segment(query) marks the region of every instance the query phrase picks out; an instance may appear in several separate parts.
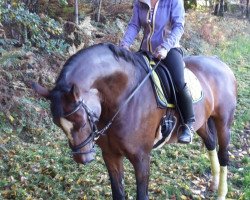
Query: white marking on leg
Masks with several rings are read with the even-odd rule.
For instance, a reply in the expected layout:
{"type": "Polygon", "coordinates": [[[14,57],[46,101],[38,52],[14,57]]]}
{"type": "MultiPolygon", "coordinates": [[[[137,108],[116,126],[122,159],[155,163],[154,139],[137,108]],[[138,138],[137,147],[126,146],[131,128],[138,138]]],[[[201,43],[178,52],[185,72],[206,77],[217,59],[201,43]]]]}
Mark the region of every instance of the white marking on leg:
{"type": "Polygon", "coordinates": [[[210,191],[211,190],[213,191],[218,190],[219,180],[220,168],[217,152],[215,148],[214,150],[210,151],[208,151],[208,153],[211,165],[211,169],[212,179],[210,187],[210,191]]]}
{"type": "Polygon", "coordinates": [[[60,118],[60,124],[64,132],[69,140],[71,144],[74,144],[74,142],[73,138],[71,134],[71,131],[73,127],[73,123],[72,123],[66,119],[64,118],[60,118]]]}
{"type": "Polygon", "coordinates": [[[218,200],[225,200],[228,190],[227,181],[227,166],[221,166],[220,169],[220,177],[219,181],[218,196],[218,200]]]}

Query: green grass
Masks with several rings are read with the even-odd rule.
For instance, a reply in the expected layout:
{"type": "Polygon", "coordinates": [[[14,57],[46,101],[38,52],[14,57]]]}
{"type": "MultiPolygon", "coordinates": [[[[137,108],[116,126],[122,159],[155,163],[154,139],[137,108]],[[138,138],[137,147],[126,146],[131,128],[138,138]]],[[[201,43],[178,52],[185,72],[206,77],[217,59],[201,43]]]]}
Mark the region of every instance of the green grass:
{"type": "MultiPolygon", "coordinates": [[[[246,125],[250,123],[250,88],[249,90],[250,82],[250,39],[249,35],[241,35],[226,43],[222,45],[217,49],[213,52],[220,57],[224,61],[232,68],[235,74],[238,84],[238,101],[233,128],[232,129],[232,142],[231,148],[233,148],[241,150],[242,146],[242,141],[246,139],[247,134],[242,131],[246,125]]],[[[250,172],[249,152],[247,154],[240,158],[232,159],[231,164],[231,170],[233,174],[230,185],[231,187],[229,194],[238,193],[237,199],[250,199],[250,180],[249,176],[250,172]],[[239,192],[239,188],[243,188],[241,192],[239,192]]],[[[248,151],[249,151],[249,143],[248,144],[248,151]]]]}
{"type": "MultiPolygon", "coordinates": [[[[41,100],[37,101],[32,98],[23,97],[19,100],[20,105],[17,110],[12,110],[12,118],[0,112],[0,199],[68,199],[111,199],[111,190],[107,171],[101,156],[100,148],[98,149],[96,161],[86,166],[79,165],[74,162],[70,156],[70,151],[67,144],[66,137],[54,125],[46,112],[49,108],[48,104],[41,100]]],[[[210,172],[209,162],[206,155],[205,151],[201,146],[200,138],[195,136],[193,145],[165,145],[162,149],[152,152],[149,191],[150,199],[200,199],[204,197],[206,199],[216,199],[216,195],[207,191],[210,172]]],[[[239,36],[217,47],[213,53],[217,55],[232,68],[236,76],[238,83],[238,104],[234,124],[232,130],[232,142],[229,150],[238,153],[242,149],[241,142],[244,136],[243,131],[244,126],[250,121],[250,92],[249,88],[250,84],[250,36],[239,36]]],[[[229,190],[227,198],[232,199],[250,199],[250,161],[249,154],[231,157],[228,180],[229,190]]],[[[125,177],[126,193],[127,199],[135,199],[135,182],[133,170],[131,164],[125,159],[125,177]]]]}
{"type": "MultiPolygon", "coordinates": [[[[235,74],[237,80],[238,86],[238,97],[236,113],[233,129],[233,133],[239,132],[243,129],[246,124],[246,122],[250,122],[250,91],[249,87],[250,83],[250,39],[249,35],[237,36],[234,40],[233,40],[226,43],[220,46],[220,48],[215,49],[214,53],[217,55],[232,68],[235,74]]],[[[236,142],[239,141],[239,137],[241,137],[241,134],[232,134],[232,140],[236,142]]],[[[239,143],[235,145],[240,145],[239,143]]]]}

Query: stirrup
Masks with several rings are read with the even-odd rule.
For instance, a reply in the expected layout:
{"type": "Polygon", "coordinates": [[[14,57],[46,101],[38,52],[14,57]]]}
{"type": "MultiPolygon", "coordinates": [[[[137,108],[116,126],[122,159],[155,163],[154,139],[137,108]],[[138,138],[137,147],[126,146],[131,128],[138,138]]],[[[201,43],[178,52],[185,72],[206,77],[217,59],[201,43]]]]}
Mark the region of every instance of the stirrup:
{"type": "Polygon", "coordinates": [[[178,138],[178,143],[187,144],[188,144],[192,143],[194,132],[193,126],[189,126],[188,124],[184,124],[180,126],[178,130],[178,134],[179,133],[179,129],[184,126],[185,127],[186,127],[189,132],[188,136],[187,134],[183,135],[183,130],[182,133],[178,138]],[[184,140],[189,136],[190,136],[190,140],[188,141],[189,140],[184,140]]]}

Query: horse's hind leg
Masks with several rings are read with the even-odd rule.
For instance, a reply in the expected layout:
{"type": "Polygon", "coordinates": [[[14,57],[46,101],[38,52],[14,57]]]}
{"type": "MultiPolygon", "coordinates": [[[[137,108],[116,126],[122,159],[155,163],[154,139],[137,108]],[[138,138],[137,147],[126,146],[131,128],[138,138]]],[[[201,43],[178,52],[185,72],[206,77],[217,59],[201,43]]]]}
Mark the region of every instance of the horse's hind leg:
{"type": "MultiPolygon", "coordinates": [[[[224,200],[226,196],[228,190],[227,185],[227,167],[229,160],[228,148],[230,140],[230,128],[232,120],[228,120],[228,122],[226,122],[221,119],[216,119],[215,122],[216,127],[218,134],[217,133],[218,139],[219,148],[218,155],[220,166],[220,175],[218,193],[218,199],[224,200]]],[[[234,114],[230,115],[233,116],[233,115],[234,114]]]]}
{"type": "Polygon", "coordinates": [[[211,171],[212,177],[210,185],[210,190],[214,191],[218,189],[219,183],[219,177],[220,169],[218,157],[216,149],[217,138],[216,135],[216,131],[213,120],[210,118],[207,123],[204,124],[197,132],[201,137],[202,138],[207,149],[211,165],[211,171]]]}
{"type": "Polygon", "coordinates": [[[113,154],[108,154],[103,152],[103,157],[109,173],[111,183],[112,193],[113,200],[123,200],[125,199],[125,195],[123,182],[124,176],[123,161],[123,157],[119,155],[113,154]]]}
{"type": "Polygon", "coordinates": [[[225,109],[224,107],[221,107],[220,112],[217,113],[221,114],[213,118],[215,126],[217,133],[219,149],[218,152],[218,156],[220,167],[219,185],[218,188],[218,199],[220,200],[224,200],[226,196],[228,190],[227,183],[227,166],[229,161],[229,157],[228,150],[230,139],[230,128],[232,124],[234,113],[235,108],[234,104],[229,104],[233,107],[225,109]]]}

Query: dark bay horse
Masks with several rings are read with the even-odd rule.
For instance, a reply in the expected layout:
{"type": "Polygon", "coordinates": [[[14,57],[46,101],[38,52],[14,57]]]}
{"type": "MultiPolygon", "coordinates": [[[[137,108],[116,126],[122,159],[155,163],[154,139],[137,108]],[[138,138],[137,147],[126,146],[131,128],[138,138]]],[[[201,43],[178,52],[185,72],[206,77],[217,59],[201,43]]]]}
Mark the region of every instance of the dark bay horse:
{"type": "MultiPolygon", "coordinates": [[[[147,74],[142,66],[146,64],[141,56],[110,44],[99,44],[80,51],[67,60],[52,90],[47,89],[37,83],[33,83],[34,91],[51,101],[51,110],[54,123],[63,129],[69,141],[69,145],[72,150],[74,160],[78,163],[86,164],[94,159],[95,154],[93,146],[96,142],[101,148],[103,157],[109,173],[111,182],[113,199],[125,199],[125,195],[123,183],[123,158],[126,157],[132,164],[135,170],[137,189],[137,199],[143,200],[148,199],[148,187],[150,163],[150,153],[153,147],[155,138],[159,129],[160,120],[166,112],[166,110],[158,108],[152,88],[151,82],[147,80],[128,102],[127,100],[130,95],[147,74]]],[[[225,199],[227,192],[227,167],[229,158],[228,149],[230,138],[230,130],[236,106],[236,79],[228,66],[215,57],[192,56],[184,59],[187,67],[196,74],[202,86],[204,98],[194,105],[196,119],[195,129],[204,142],[209,154],[211,162],[212,178],[211,189],[218,190],[219,199],[225,199]],[[217,138],[219,148],[217,157],[217,138]]],[[[177,126],[169,142],[176,142],[176,134],[177,126]]],[[[174,112],[178,120],[178,113],[169,108],[167,111],[174,112]]]]}

